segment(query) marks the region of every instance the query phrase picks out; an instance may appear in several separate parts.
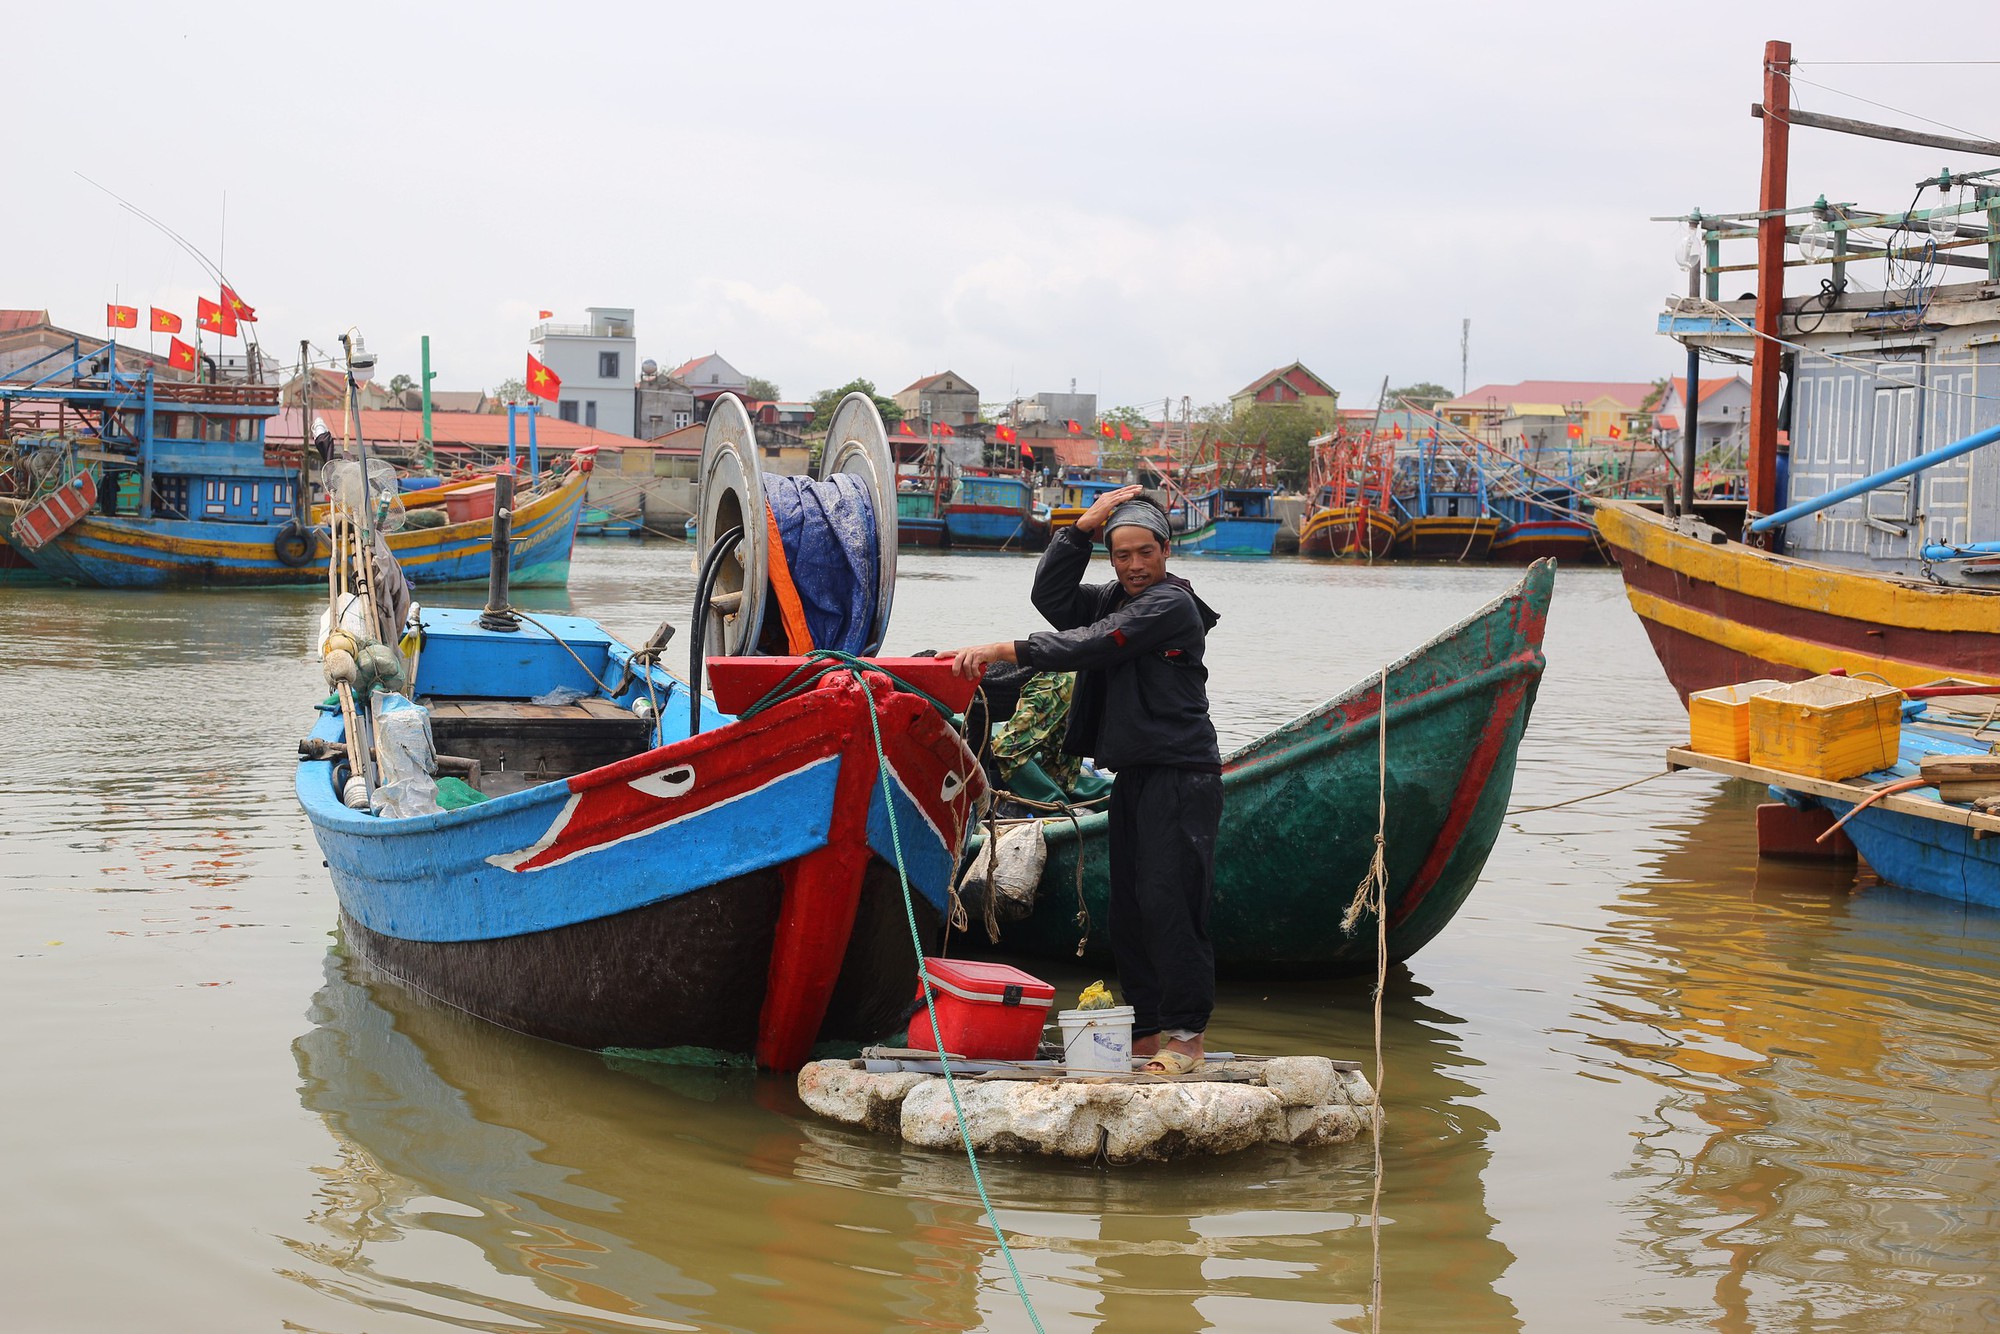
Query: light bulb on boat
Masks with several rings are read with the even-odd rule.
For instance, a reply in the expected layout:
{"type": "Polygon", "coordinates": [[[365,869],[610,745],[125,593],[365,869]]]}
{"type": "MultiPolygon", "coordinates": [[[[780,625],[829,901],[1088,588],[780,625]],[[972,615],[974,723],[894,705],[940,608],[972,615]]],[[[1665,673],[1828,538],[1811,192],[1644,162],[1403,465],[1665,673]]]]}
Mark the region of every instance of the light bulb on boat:
{"type": "Polygon", "coordinates": [[[1691,228],[1684,234],[1675,254],[1675,261],[1678,267],[1685,271],[1691,271],[1701,262],[1703,249],[1701,232],[1699,228],[1691,228]]]}
{"type": "Polygon", "coordinates": [[[1956,239],[1957,231],[1955,216],[1941,216],[1943,209],[1957,205],[1956,195],[1948,200],[1941,197],[1938,209],[1932,211],[1932,215],[1927,220],[1927,227],[1934,242],[1943,242],[1956,239]]]}
{"type": "Polygon", "coordinates": [[[1801,256],[1808,260],[1819,260],[1831,253],[1834,247],[1834,234],[1832,228],[1822,221],[1815,221],[1801,231],[1797,243],[1801,256]]]}

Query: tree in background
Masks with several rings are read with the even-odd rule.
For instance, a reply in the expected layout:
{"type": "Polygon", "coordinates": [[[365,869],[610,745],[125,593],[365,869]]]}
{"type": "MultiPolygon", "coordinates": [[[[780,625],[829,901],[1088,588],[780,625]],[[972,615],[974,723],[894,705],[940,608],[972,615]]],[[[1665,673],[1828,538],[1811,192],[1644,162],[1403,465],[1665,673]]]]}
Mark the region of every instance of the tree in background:
{"type": "Polygon", "coordinates": [[[903,411],[893,400],[878,393],[872,381],[864,378],[857,378],[837,388],[822,391],[810,399],[814,413],[808,430],[825,431],[839,402],[850,392],[867,393],[874,401],[885,423],[893,425],[904,417],[903,411]]]}
{"type": "Polygon", "coordinates": [[[1391,409],[1400,408],[1402,400],[1406,399],[1416,406],[1428,410],[1434,409],[1437,404],[1457,397],[1454,393],[1443,386],[1432,382],[1420,382],[1400,388],[1391,388],[1388,392],[1385,407],[1391,409]]]}
{"type": "Polygon", "coordinates": [[[1305,486],[1309,470],[1310,441],[1325,428],[1322,421],[1292,405],[1259,404],[1242,413],[1218,419],[1212,415],[1225,405],[1214,405],[1197,413],[1198,430],[1206,429],[1225,442],[1252,445],[1262,442],[1280,487],[1298,488],[1305,486]]]}
{"type": "Polygon", "coordinates": [[[525,381],[517,376],[503,381],[492,390],[490,396],[501,403],[527,402],[528,396],[525,381]]]}
{"type": "Polygon", "coordinates": [[[1138,408],[1130,405],[1124,405],[1110,409],[1099,414],[1100,421],[1108,421],[1115,426],[1127,424],[1135,433],[1145,430],[1150,430],[1151,422],[1147,415],[1138,408]]]}
{"type": "Polygon", "coordinates": [[[746,377],[745,396],[750,399],[767,402],[775,402],[781,400],[781,391],[775,383],[760,377],[750,376],[746,377]]]}
{"type": "Polygon", "coordinates": [[[399,397],[407,391],[416,387],[416,381],[409,375],[399,373],[390,378],[388,388],[391,394],[399,397]]]}

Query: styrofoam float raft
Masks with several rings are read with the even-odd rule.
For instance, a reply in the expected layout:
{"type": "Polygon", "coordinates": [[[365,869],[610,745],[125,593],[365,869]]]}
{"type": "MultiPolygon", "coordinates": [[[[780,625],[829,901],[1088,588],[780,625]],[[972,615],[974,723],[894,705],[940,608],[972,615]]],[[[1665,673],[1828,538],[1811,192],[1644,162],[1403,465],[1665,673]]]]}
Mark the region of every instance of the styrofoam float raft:
{"type": "MultiPolygon", "coordinates": [[[[952,1063],[969,1138],[978,1154],[1022,1154],[1123,1163],[1230,1154],[1262,1143],[1314,1147],[1349,1142],[1369,1132],[1377,1112],[1374,1089],[1353,1064],[1317,1057],[1211,1058],[1203,1070],[1184,1076],[1073,1074],[1039,1063],[952,1063]]],[[[798,1092],[809,1108],[832,1121],[899,1137],[917,1147],[954,1151],[963,1147],[946,1080],[920,1063],[862,1059],[818,1061],[802,1068],[798,1092]]]]}

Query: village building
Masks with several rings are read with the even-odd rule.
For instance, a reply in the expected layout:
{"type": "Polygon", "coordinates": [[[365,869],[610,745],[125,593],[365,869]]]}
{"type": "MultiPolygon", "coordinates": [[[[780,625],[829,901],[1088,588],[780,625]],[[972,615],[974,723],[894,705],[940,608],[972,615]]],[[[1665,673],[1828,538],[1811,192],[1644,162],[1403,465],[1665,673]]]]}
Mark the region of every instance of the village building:
{"type": "MultiPolygon", "coordinates": [[[[1741,374],[1728,377],[1705,377],[1701,379],[1696,441],[1698,457],[1713,451],[1723,454],[1741,454],[1747,444],[1751,385],[1741,374]]],[[[1673,377],[1654,415],[1653,424],[1663,443],[1677,449],[1683,437],[1682,423],[1685,418],[1686,377],[1673,377]]]]}
{"type": "Polygon", "coordinates": [[[1095,393],[1068,393],[1043,391],[1027,399],[1016,400],[1009,405],[1008,416],[1016,427],[1034,426],[1047,422],[1061,431],[1066,431],[1066,422],[1074,420],[1083,431],[1095,431],[1097,419],[1097,401],[1095,393]]]}
{"type": "Polygon", "coordinates": [[[1527,381],[1511,384],[1488,384],[1437,405],[1435,411],[1454,425],[1487,443],[1505,449],[1555,449],[1573,443],[1644,438],[1652,425],[1649,404],[1657,391],[1651,382],[1527,381]]]}
{"type": "Polygon", "coordinates": [[[893,400],[902,410],[906,418],[922,425],[941,423],[956,427],[975,425],[979,422],[979,397],[977,389],[955,372],[947,371],[921,378],[894,395],[893,400]]]}
{"type": "Polygon", "coordinates": [[[1298,407],[1328,426],[1335,424],[1338,410],[1338,392],[1301,363],[1295,363],[1269,371],[1230,396],[1232,412],[1239,417],[1260,406],[1298,407]]]}
{"type": "Polygon", "coordinates": [[[628,437],[634,435],[636,351],[633,308],[586,308],[586,324],[541,323],[529,332],[532,354],[562,380],[559,395],[553,406],[558,419],[628,437]]]}
{"type": "Polygon", "coordinates": [[[657,362],[649,358],[641,364],[635,399],[635,434],[642,439],[654,440],[697,424],[697,404],[691,387],[673,374],[662,372],[657,362]]]}

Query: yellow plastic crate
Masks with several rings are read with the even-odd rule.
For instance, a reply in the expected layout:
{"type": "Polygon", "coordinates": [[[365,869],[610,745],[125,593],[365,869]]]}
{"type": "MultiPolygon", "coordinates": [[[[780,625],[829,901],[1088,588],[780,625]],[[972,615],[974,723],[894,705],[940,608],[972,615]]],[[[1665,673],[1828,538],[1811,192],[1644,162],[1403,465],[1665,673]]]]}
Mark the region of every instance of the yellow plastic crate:
{"type": "Polygon", "coordinates": [[[1847,677],[1821,676],[1754,695],[1749,702],[1749,763],[1836,782],[1894,764],[1899,753],[1901,692],[1893,686],[1847,677]]]}
{"type": "Polygon", "coordinates": [[[1784,682],[1766,679],[1747,682],[1695,692],[1688,697],[1691,749],[1701,753],[1741,761],[1749,759],[1749,700],[1757,694],[1784,686],[1784,682]]]}

